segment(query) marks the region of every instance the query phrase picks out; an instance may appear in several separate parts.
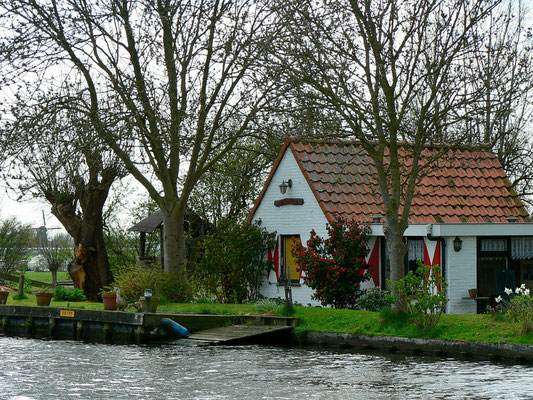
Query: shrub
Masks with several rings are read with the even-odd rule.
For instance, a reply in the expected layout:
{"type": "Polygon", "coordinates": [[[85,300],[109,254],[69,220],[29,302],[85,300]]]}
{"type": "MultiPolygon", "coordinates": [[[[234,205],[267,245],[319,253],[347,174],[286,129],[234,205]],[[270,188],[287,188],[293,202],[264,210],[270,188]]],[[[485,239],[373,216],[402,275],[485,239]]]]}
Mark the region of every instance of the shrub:
{"type": "Polygon", "coordinates": [[[62,286],[57,286],[54,292],[54,299],[57,301],[69,301],[78,302],[86,300],[86,296],[85,296],[83,291],[77,288],[69,289],[62,286]]]}
{"type": "Polygon", "coordinates": [[[144,290],[148,288],[154,290],[154,295],[162,297],[162,301],[177,302],[186,302],[190,301],[191,296],[185,285],[175,276],[171,274],[163,272],[159,267],[155,267],[147,269],[138,266],[119,268],[115,274],[114,286],[119,286],[121,295],[128,303],[138,301],[140,297],[144,295],[144,290]]]}
{"type": "Polygon", "coordinates": [[[419,267],[415,274],[411,271],[403,278],[391,284],[389,280],[389,288],[394,295],[394,299],[399,306],[401,311],[407,314],[412,322],[422,329],[429,330],[433,329],[439,322],[448,301],[445,291],[447,284],[442,278],[439,265],[430,267],[419,261],[419,267]]]}
{"type": "Polygon", "coordinates": [[[323,239],[317,235],[315,231],[311,231],[311,237],[307,242],[307,248],[297,241],[293,247],[292,253],[301,269],[306,273],[303,281],[314,290],[313,298],[319,301],[324,305],[331,305],[335,308],[355,308],[361,282],[370,278],[369,266],[365,259],[368,251],[367,246],[367,228],[352,220],[347,220],[337,217],[333,223],[327,225],[329,239],[323,239]]]}
{"type": "Polygon", "coordinates": [[[225,302],[241,303],[245,300],[251,301],[258,298],[259,290],[268,268],[273,263],[264,258],[266,250],[273,247],[275,235],[260,227],[260,222],[240,224],[233,219],[229,219],[220,223],[215,233],[205,238],[201,245],[204,257],[196,264],[197,277],[203,288],[204,295],[214,295],[219,302],[225,302]]]}
{"type": "Polygon", "coordinates": [[[357,308],[367,311],[372,311],[377,312],[381,310],[385,307],[391,305],[392,301],[390,294],[390,292],[386,290],[382,290],[377,287],[373,287],[375,288],[366,289],[360,296],[357,300],[357,308]]]}
{"type": "Polygon", "coordinates": [[[516,288],[514,295],[511,289],[506,288],[505,291],[511,300],[506,301],[500,296],[496,298],[496,302],[504,304],[505,316],[510,322],[517,325],[519,334],[527,334],[533,332],[533,298],[530,293],[530,290],[525,288],[523,283],[520,288],[516,288]]]}

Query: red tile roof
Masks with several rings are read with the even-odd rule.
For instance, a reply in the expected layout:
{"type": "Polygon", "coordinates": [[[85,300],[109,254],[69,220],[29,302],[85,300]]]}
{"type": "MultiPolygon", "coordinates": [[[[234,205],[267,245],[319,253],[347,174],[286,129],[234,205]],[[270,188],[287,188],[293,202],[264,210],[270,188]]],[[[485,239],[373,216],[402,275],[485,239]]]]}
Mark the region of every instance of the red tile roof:
{"type": "MultiPolygon", "coordinates": [[[[530,222],[531,220],[524,206],[513,189],[500,163],[495,155],[479,148],[465,148],[448,152],[445,157],[439,158],[417,185],[409,216],[409,223],[466,223],[509,222],[505,217],[516,216],[519,222],[530,222]]],[[[300,167],[326,216],[330,221],[336,213],[346,217],[353,217],[362,222],[371,222],[373,214],[383,214],[383,205],[376,181],[375,163],[358,142],[323,141],[297,142],[288,141],[284,147],[259,199],[250,216],[251,219],[287,147],[291,149],[300,167]]],[[[436,154],[438,148],[426,147],[423,152],[423,159],[436,154]]],[[[412,159],[402,158],[402,167],[409,169],[412,165],[412,159]]]]}

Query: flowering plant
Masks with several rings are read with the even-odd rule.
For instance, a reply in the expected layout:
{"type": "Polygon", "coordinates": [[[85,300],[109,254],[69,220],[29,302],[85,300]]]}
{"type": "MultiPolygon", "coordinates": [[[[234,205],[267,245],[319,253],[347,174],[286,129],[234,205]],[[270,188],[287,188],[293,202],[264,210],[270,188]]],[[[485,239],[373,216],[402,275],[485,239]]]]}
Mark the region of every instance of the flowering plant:
{"type": "Polygon", "coordinates": [[[337,217],[332,223],[326,226],[330,238],[324,239],[318,236],[314,230],[311,231],[311,236],[305,248],[300,242],[295,242],[292,251],[298,265],[305,273],[304,282],[315,291],[313,297],[324,305],[331,305],[335,308],[355,308],[360,291],[360,283],[370,278],[369,266],[365,259],[368,252],[367,245],[368,239],[367,234],[368,228],[354,221],[337,217]]]}
{"type": "Polygon", "coordinates": [[[389,290],[394,294],[394,299],[399,305],[401,311],[407,314],[410,320],[421,329],[430,330],[434,328],[439,322],[448,302],[446,295],[447,282],[442,278],[440,265],[430,266],[426,265],[419,261],[419,266],[416,272],[411,271],[403,278],[394,282],[388,281],[389,290]]]}
{"type": "Polygon", "coordinates": [[[533,298],[530,293],[530,290],[525,287],[525,283],[515,289],[514,294],[512,289],[505,288],[505,292],[510,299],[508,302],[500,296],[495,299],[498,304],[502,303],[508,306],[505,315],[509,321],[518,325],[519,334],[525,334],[533,332],[533,298]]]}

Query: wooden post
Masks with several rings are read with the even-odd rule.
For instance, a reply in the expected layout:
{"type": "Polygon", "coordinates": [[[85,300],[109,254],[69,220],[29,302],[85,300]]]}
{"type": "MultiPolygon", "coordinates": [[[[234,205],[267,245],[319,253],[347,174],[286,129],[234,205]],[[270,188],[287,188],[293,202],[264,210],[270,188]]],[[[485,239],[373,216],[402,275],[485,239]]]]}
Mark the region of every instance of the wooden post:
{"type": "Polygon", "coordinates": [[[83,321],[79,320],[76,324],[76,340],[82,340],[83,338],[83,332],[84,326],[83,321]]]}
{"type": "Polygon", "coordinates": [[[55,334],[56,320],[53,318],[49,318],[48,332],[51,339],[53,339],[55,338],[55,334]]]}
{"type": "Polygon", "coordinates": [[[7,334],[9,319],[9,317],[8,316],[4,316],[2,319],[2,332],[5,336],[7,334]]]}
{"type": "Polygon", "coordinates": [[[24,294],[24,285],[25,275],[20,275],[19,278],[19,298],[22,299],[24,294]]]}
{"type": "Polygon", "coordinates": [[[140,248],[139,253],[140,251],[140,257],[145,257],[146,255],[146,233],[144,232],[140,232],[140,248]]]}
{"type": "Polygon", "coordinates": [[[161,261],[161,265],[164,271],[164,229],[162,228],[160,228],[160,251],[161,261]]]}

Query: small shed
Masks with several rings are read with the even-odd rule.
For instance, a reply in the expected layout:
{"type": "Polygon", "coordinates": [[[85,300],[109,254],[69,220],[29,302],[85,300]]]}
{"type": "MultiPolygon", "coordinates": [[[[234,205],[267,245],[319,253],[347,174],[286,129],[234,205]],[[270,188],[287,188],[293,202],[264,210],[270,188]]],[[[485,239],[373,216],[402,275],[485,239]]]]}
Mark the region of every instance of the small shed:
{"type": "MultiPolygon", "coordinates": [[[[133,226],[129,230],[133,232],[139,232],[140,241],[139,256],[139,262],[154,262],[154,257],[146,254],[146,235],[159,230],[160,234],[160,244],[161,252],[160,259],[161,265],[163,265],[164,255],[163,251],[164,247],[163,222],[163,218],[161,210],[156,210],[133,226]]],[[[191,254],[196,242],[211,231],[209,223],[192,210],[188,209],[186,213],[184,228],[187,239],[187,258],[190,258],[191,254]]]]}

